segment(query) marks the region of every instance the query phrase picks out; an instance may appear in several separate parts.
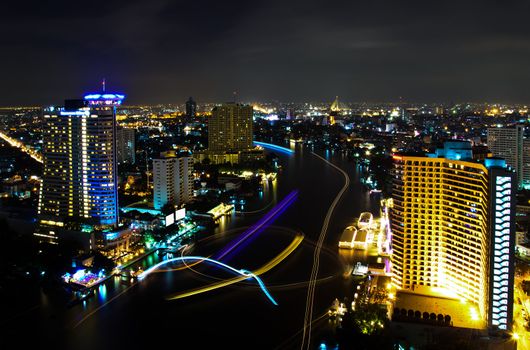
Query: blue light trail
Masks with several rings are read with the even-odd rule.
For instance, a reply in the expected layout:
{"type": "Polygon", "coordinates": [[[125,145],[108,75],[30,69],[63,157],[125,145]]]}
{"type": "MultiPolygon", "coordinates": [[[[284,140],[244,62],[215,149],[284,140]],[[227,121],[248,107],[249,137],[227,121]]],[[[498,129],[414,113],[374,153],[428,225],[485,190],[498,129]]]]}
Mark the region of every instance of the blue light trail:
{"type": "Polygon", "coordinates": [[[154,265],[140,274],[137,279],[141,280],[148,276],[151,273],[161,266],[168,264],[168,263],[181,261],[183,262],[188,260],[195,261],[206,261],[218,265],[236,273],[237,274],[250,278],[254,278],[264,293],[267,297],[275,306],[279,305],[268,291],[264,283],[258,276],[251,272],[243,269],[239,270],[232,267],[219,261],[205,257],[195,256],[183,256],[166,260],[154,265]]]}
{"type": "Polygon", "coordinates": [[[261,146],[261,147],[273,150],[286,154],[290,155],[294,154],[294,151],[288,148],[272,144],[262,142],[254,141],[253,143],[256,145],[261,146]]]}

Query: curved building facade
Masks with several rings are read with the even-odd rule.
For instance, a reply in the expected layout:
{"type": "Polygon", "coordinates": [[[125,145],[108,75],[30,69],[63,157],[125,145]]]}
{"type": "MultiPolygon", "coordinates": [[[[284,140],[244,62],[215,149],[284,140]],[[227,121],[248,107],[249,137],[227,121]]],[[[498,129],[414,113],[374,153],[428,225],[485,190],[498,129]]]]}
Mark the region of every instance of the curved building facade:
{"type": "Polygon", "coordinates": [[[397,288],[413,290],[419,287],[433,287],[444,288],[477,305],[483,318],[491,324],[506,329],[510,325],[511,302],[507,291],[513,278],[513,263],[510,250],[515,244],[509,240],[513,237],[515,204],[512,192],[502,194],[502,204],[496,205],[498,192],[495,185],[502,178],[504,189],[515,184],[515,173],[505,166],[504,161],[495,161],[487,159],[483,162],[473,161],[470,144],[451,142],[436,153],[428,156],[406,155],[394,155],[394,164],[392,224],[392,281],[397,288]],[[503,310],[502,322],[495,323],[492,313],[495,295],[501,295],[505,298],[496,304],[503,310]],[[497,224],[495,220],[501,211],[503,223],[497,224]],[[502,251],[503,257],[495,257],[502,251]]]}

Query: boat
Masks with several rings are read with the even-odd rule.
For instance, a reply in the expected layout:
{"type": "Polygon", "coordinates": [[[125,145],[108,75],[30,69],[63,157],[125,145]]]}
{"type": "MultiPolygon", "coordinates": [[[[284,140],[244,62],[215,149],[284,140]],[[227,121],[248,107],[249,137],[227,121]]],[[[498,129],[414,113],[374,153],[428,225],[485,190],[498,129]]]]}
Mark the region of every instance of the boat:
{"type": "Polygon", "coordinates": [[[372,213],[368,212],[362,212],[360,216],[358,222],[358,227],[362,229],[363,228],[370,228],[372,224],[373,220],[373,216],[372,213]]]}
{"type": "Polygon", "coordinates": [[[131,271],[131,277],[135,278],[139,278],[137,277],[144,272],[142,268],[140,267],[135,271],[131,271]]]}
{"type": "Polygon", "coordinates": [[[363,265],[361,262],[357,262],[352,272],[353,277],[354,276],[365,277],[368,273],[368,267],[367,265],[363,265]]]}
{"type": "Polygon", "coordinates": [[[81,303],[87,300],[93,296],[94,296],[95,292],[95,290],[90,288],[83,288],[85,289],[76,290],[73,294],[73,298],[68,302],[67,307],[71,307],[79,303],[81,303]]]}
{"type": "Polygon", "coordinates": [[[340,239],[338,244],[339,248],[346,248],[353,249],[354,247],[354,240],[357,233],[357,229],[353,226],[348,226],[343,232],[340,239]]]}

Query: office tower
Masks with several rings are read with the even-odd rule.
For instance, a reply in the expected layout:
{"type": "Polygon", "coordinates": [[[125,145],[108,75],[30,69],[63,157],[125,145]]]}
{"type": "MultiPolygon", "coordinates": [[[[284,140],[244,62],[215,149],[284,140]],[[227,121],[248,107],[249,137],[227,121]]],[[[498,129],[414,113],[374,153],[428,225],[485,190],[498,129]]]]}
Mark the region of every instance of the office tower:
{"type": "Polygon", "coordinates": [[[64,107],[51,107],[44,109],[43,148],[44,171],[40,192],[38,211],[40,224],[37,236],[52,243],[58,243],[58,231],[65,230],[73,223],[84,223],[97,226],[118,226],[118,203],[116,181],[116,149],[115,145],[116,125],[115,108],[124,99],[122,94],[87,94],[83,100],[66,100],[64,107]]]}
{"type": "Polygon", "coordinates": [[[161,153],[159,158],[153,159],[154,193],[154,205],[155,209],[160,209],[168,203],[175,205],[179,205],[190,201],[193,195],[193,159],[188,153],[182,154],[178,154],[174,151],[169,151],[161,153]]]}
{"type": "Polygon", "coordinates": [[[121,128],[117,130],[117,136],[116,140],[117,156],[118,164],[128,163],[129,164],[135,164],[135,130],[128,128],[121,128]]]}
{"type": "Polygon", "coordinates": [[[208,121],[208,151],[213,152],[231,152],[246,151],[253,148],[253,107],[249,105],[244,105],[232,103],[228,103],[214,108],[211,116],[208,121]]]}
{"type": "Polygon", "coordinates": [[[523,142],[524,128],[520,124],[513,127],[506,127],[488,128],[487,133],[487,143],[488,147],[495,157],[500,157],[505,159],[507,164],[515,170],[518,176],[518,185],[522,187],[523,179],[523,142]]]}
{"type": "Polygon", "coordinates": [[[528,138],[523,140],[523,152],[522,179],[522,184],[523,188],[528,189],[530,189],[530,138],[528,138]]]}
{"type": "Polygon", "coordinates": [[[455,292],[461,297],[476,304],[482,317],[491,326],[507,329],[511,328],[513,296],[513,258],[515,227],[514,223],[516,176],[503,159],[489,158],[482,161],[474,160],[470,143],[453,141],[444,143],[444,148],[427,155],[396,154],[394,158],[393,203],[391,221],[392,233],[392,282],[397,288],[411,290],[426,288],[443,288],[455,292]]]}
{"type": "Polygon", "coordinates": [[[189,97],[188,101],[186,101],[186,115],[188,118],[192,118],[196,116],[196,112],[197,106],[196,102],[191,98],[193,97],[189,97]]]}

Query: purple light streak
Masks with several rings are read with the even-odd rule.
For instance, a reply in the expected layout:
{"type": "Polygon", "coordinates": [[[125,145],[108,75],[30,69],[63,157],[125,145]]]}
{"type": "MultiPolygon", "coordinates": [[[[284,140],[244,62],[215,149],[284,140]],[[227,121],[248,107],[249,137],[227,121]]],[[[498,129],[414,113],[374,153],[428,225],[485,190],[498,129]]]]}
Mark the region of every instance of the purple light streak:
{"type": "Polygon", "coordinates": [[[251,241],[248,240],[251,236],[261,232],[273,221],[289,207],[296,199],[298,195],[298,191],[294,190],[288,195],[272,209],[259,220],[256,224],[243,233],[235,240],[221,250],[215,259],[219,260],[226,256],[245,241],[247,241],[245,246],[251,241]]]}

